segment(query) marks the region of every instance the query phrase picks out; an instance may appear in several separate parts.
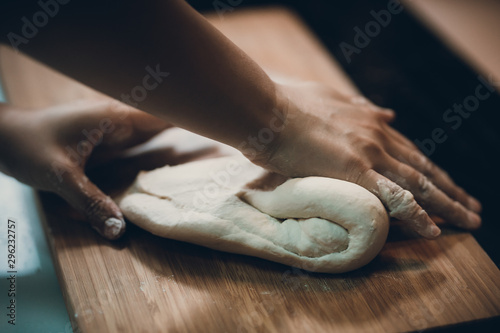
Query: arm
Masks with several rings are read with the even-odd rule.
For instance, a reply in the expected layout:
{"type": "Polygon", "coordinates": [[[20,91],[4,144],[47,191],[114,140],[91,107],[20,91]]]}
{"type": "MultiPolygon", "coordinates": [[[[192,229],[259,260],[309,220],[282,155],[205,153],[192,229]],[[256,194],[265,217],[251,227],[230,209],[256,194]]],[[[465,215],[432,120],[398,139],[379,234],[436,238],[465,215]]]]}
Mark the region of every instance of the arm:
{"type": "Polygon", "coordinates": [[[284,175],[299,177],[315,175],[344,179],[360,184],[378,196],[393,217],[406,221],[423,236],[431,238],[439,235],[439,230],[426,212],[434,213],[462,227],[475,228],[480,225],[480,204],[452,182],[445,174],[424,156],[405,138],[390,127],[391,112],[323,87],[311,85],[300,86],[276,84],[250,59],[182,0],[140,3],[133,7],[135,2],[108,3],[94,6],[76,0],[68,6],[68,13],[54,18],[54,22],[21,49],[59,70],[113,97],[121,99],[139,85],[145,85],[144,79],[154,68],[162,80],[141,101],[131,100],[141,109],[170,121],[179,126],[229,144],[239,149],[254,162],[284,175]],[[272,130],[272,140],[258,138],[266,130],[272,130]]]}
{"type": "MultiPolygon", "coordinates": [[[[60,5],[58,14],[27,43],[18,44],[19,50],[28,54],[69,76],[114,98],[153,114],[181,127],[235,146],[266,124],[270,112],[274,105],[276,95],[274,85],[262,69],[183,0],[151,1],[91,1],[74,0],[65,5],[60,5]],[[133,94],[133,89],[138,86],[146,88],[146,97],[136,89],[137,94],[133,94]]],[[[21,10],[10,16],[19,15],[17,20],[11,18],[12,28],[5,31],[21,32],[21,16],[30,17],[30,13],[21,10]]]]}

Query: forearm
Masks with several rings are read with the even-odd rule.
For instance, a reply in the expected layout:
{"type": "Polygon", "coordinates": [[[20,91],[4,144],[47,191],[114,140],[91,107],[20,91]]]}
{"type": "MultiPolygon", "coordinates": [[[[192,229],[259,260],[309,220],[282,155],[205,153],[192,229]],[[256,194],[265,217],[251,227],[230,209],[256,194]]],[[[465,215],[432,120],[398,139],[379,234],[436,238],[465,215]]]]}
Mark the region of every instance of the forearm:
{"type": "Polygon", "coordinates": [[[60,7],[59,13],[27,43],[19,45],[19,50],[27,53],[56,69],[116,99],[123,100],[140,109],[163,118],[179,126],[226,143],[236,146],[267,124],[275,103],[275,85],[260,68],[243,52],[213,27],[183,0],[133,2],[103,2],[74,0],[68,4],[60,7]],[[155,80],[151,72],[160,72],[155,80]]]}

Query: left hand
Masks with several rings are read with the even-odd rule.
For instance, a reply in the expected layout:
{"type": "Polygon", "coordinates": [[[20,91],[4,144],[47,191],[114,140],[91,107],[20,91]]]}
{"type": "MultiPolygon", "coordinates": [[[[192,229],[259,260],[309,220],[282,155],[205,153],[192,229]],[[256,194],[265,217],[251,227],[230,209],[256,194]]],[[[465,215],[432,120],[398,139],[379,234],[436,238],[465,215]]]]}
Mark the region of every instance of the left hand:
{"type": "Polygon", "coordinates": [[[260,154],[249,154],[250,150],[242,150],[253,162],[273,171],[289,177],[321,176],[346,180],[362,186],[377,196],[387,208],[390,216],[406,222],[413,229],[425,238],[435,238],[440,234],[440,230],[428,214],[433,214],[457,226],[468,229],[474,229],[480,227],[481,219],[478,214],[481,210],[481,204],[454,183],[450,177],[427,157],[409,140],[390,126],[389,122],[394,118],[394,111],[377,107],[362,97],[357,95],[349,96],[323,85],[314,83],[302,83],[298,84],[277,84],[277,90],[281,96],[276,110],[282,110],[284,120],[281,129],[271,119],[269,127],[277,129],[267,145],[262,145],[260,154]]]}
{"type": "Polygon", "coordinates": [[[111,99],[98,100],[83,100],[61,105],[40,109],[31,109],[19,108],[0,103],[0,142],[0,171],[12,176],[24,183],[41,190],[53,192],[59,195],[78,211],[84,214],[87,220],[100,234],[109,239],[119,238],[125,230],[125,223],[121,212],[117,205],[85,176],[85,166],[89,160],[98,163],[117,155],[123,150],[143,142],[171,125],[153,116],[111,99]]]}

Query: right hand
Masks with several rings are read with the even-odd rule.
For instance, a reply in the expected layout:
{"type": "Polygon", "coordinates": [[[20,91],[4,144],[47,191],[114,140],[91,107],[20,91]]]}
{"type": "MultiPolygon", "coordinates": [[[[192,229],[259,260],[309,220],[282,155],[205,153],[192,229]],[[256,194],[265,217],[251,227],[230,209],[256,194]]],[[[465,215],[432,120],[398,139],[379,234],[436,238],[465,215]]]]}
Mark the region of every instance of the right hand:
{"type": "Polygon", "coordinates": [[[324,176],[353,182],[365,188],[377,196],[388,210],[390,216],[407,222],[410,227],[426,238],[436,238],[441,232],[427,213],[432,213],[457,226],[469,229],[480,227],[481,220],[478,214],[481,209],[480,203],[455,184],[447,174],[421,153],[415,145],[388,124],[394,117],[394,111],[375,106],[361,96],[348,96],[324,86],[312,83],[290,85],[277,85],[278,97],[278,109],[286,115],[284,129],[275,135],[275,139],[267,145],[265,150],[252,158],[253,162],[273,171],[289,177],[324,176]]]}

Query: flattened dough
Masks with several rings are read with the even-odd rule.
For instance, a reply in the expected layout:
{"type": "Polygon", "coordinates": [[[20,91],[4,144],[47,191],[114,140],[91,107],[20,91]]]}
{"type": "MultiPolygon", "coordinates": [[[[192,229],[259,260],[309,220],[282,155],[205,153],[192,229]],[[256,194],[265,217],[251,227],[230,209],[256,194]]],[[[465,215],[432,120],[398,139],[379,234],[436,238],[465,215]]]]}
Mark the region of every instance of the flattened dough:
{"type": "Polygon", "coordinates": [[[269,173],[263,169],[254,165],[241,155],[197,161],[172,167],[168,166],[148,172],[141,172],[126,193],[116,200],[128,220],[158,236],[184,241],[224,251],[254,256],[316,272],[340,273],[356,269],[368,263],[378,254],[386,240],[388,231],[388,216],[381,202],[372,194],[360,186],[348,182],[322,177],[291,178],[275,188],[264,191],[246,188],[247,184],[257,182],[269,173]]]}

